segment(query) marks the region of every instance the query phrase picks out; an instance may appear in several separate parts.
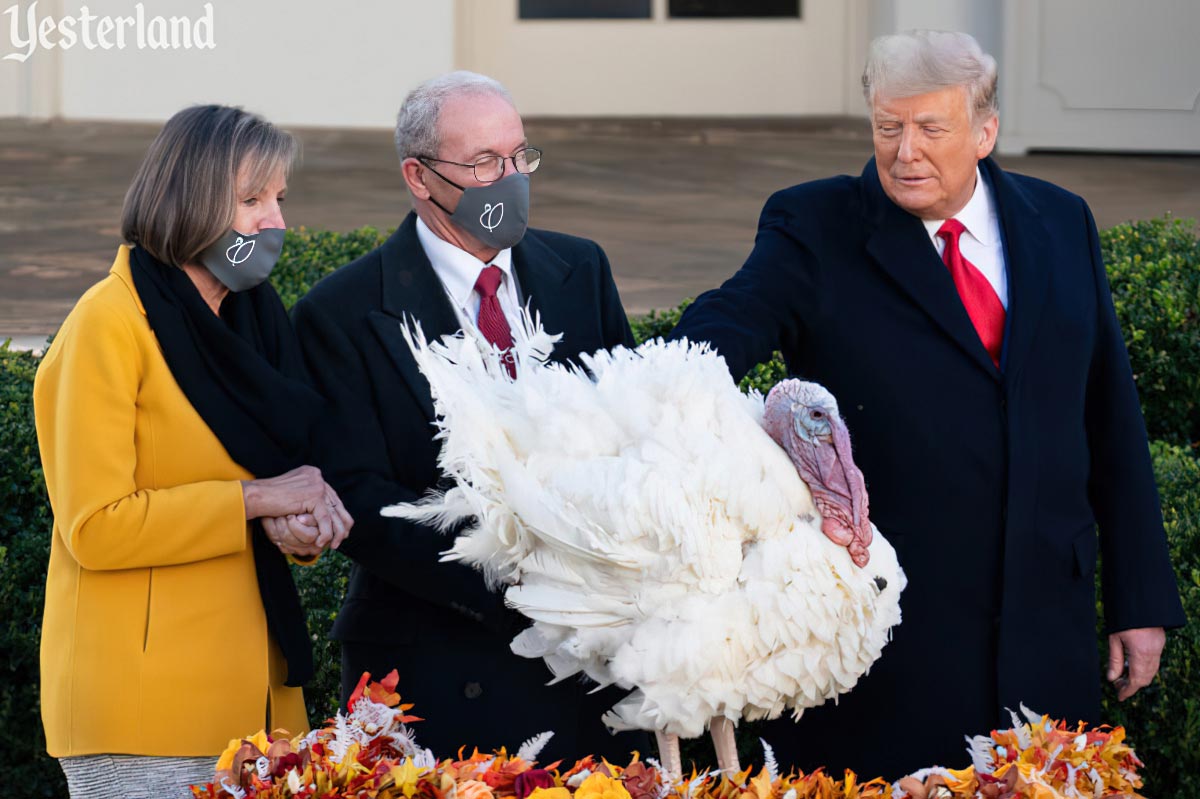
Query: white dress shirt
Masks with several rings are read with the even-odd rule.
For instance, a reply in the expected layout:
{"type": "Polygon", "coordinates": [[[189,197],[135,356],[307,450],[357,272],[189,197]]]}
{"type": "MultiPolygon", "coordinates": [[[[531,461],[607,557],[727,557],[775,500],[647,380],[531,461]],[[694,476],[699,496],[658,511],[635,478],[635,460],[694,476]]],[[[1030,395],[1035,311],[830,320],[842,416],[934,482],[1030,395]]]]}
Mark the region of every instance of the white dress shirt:
{"type": "Polygon", "coordinates": [[[484,262],[467,252],[439,237],[418,217],[416,224],[417,235],[420,243],[455,310],[461,324],[468,320],[473,326],[477,324],[481,297],[474,287],[481,271],[488,265],[496,265],[501,271],[503,276],[497,295],[503,313],[511,328],[519,327],[521,305],[519,288],[512,266],[511,248],[500,250],[490,262],[484,262]]]}
{"type": "MultiPolygon", "coordinates": [[[[975,189],[966,206],[954,216],[965,227],[965,231],[960,237],[959,244],[962,255],[986,277],[1006,310],[1008,306],[1008,291],[1005,262],[998,218],[991,192],[977,166],[975,189]]],[[[936,234],[945,220],[922,221],[939,255],[943,254],[946,242],[936,234]]]]}

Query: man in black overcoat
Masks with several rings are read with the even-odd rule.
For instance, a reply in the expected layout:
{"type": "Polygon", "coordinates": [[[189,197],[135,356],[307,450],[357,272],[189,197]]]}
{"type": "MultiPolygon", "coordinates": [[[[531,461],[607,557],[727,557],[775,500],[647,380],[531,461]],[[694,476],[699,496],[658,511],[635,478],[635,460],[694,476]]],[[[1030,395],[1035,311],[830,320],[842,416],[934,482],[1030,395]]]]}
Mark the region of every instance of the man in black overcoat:
{"type": "Polygon", "coordinates": [[[599,718],[621,693],[586,694],[592,687],[573,680],[547,687],[551,674],[542,661],[522,659],[510,652],[509,641],[526,623],[467,566],[438,561],[451,539],[429,527],[379,515],[383,506],[420,499],[440,482],[431,393],[401,334],[404,321],[416,320],[430,339],[458,331],[470,321],[502,347],[525,305],[539,315],[546,330],[564,336],[552,356],[559,361],[619,344],[632,345],[632,335],[603,250],[593,241],[527,227],[529,175],[539,166],[541,153],[530,146],[511,97],[499,83],[474,73],[458,72],[430,80],[409,94],[397,118],[396,145],[414,209],[382,246],[320,281],[294,308],[294,319],[310,370],[332,408],[321,426],[317,462],[356,520],[354,534],[340,548],[354,560],[349,588],[332,633],[342,644],[342,701],[365,670],[380,678],[393,667],[400,671],[399,692],[425,720],[414,727],[418,743],[444,758],[462,746],[516,750],[522,741],[547,729],[556,733],[539,761],[601,753],[625,763],[632,748],[646,748],[644,735],[610,735],[599,718]]]}
{"type": "Polygon", "coordinates": [[[769,725],[764,735],[785,763],[896,778],[927,765],[968,765],[964,737],[1008,726],[1019,704],[1070,721],[1099,722],[1101,687],[1094,585],[1098,551],[1109,651],[1105,674],[1123,700],[1155,677],[1166,629],[1185,622],[1168,554],[1139,402],[1110,295],[1093,217],[1083,199],[1046,182],[1003,171],[990,157],[997,131],[996,63],[966,34],[919,32],[874,41],[863,82],[871,112],[875,155],[858,178],[845,176],[803,184],[775,193],[764,206],[753,251],[741,271],[689,307],[672,336],[712,342],[736,379],[780,349],[791,372],[826,385],[835,395],[853,437],[855,459],[866,477],[872,519],[894,546],[910,581],[901,601],[903,621],[871,672],[841,701],[769,725]]]}

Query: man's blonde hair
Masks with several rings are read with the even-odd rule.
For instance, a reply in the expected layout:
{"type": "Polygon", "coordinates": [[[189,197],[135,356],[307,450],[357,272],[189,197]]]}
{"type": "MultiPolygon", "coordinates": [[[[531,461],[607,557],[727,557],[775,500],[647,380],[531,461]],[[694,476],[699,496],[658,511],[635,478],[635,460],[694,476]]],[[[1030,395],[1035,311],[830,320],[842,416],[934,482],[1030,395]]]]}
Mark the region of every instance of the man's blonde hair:
{"type": "Polygon", "coordinates": [[[878,96],[898,98],[910,97],[961,85],[967,91],[969,116],[974,124],[980,124],[998,113],[997,94],[997,64],[992,56],[984,52],[976,40],[967,33],[924,30],[916,30],[878,37],[871,43],[862,80],[864,95],[870,109],[878,96]]]}

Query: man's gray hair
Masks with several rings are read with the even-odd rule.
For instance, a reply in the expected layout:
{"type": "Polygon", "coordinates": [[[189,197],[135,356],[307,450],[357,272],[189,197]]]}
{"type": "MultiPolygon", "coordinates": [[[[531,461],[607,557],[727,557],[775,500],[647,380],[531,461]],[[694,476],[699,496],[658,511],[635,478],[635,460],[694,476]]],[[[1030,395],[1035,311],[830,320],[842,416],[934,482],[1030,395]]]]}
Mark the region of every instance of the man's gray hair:
{"type": "Polygon", "coordinates": [[[967,33],[924,30],[916,30],[878,37],[871,43],[862,80],[865,98],[872,109],[877,96],[905,98],[956,86],[965,87],[968,95],[968,109],[972,123],[979,124],[997,113],[997,64],[992,56],[984,52],[976,40],[967,33]]]}
{"type": "Polygon", "coordinates": [[[404,101],[398,113],[394,139],[398,156],[402,160],[408,157],[421,156],[436,157],[439,151],[440,139],[438,128],[438,118],[445,102],[453,97],[467,95],[492,95],[502,97],[515,107],[512,96],[502,84],[492,78],[470,71],[460,70],[438,76],[424,82],[411,91],[404,101]]]}

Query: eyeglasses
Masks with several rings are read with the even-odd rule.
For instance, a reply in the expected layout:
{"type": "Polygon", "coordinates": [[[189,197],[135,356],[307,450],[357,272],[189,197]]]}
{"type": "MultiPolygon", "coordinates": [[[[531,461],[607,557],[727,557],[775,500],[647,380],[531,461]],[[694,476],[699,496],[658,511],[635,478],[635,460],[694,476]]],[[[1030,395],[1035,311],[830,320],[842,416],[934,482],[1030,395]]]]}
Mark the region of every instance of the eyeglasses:
{"type": "Polygon", "coordinates": [[[417,160],[448,164],[471,168],[477,181],[483,183],[489,183],[498,180],[503,176],[505,169],[505,161],[512,160],[515,170],[524,174],[529,174],[537,170],[540,165],[542,151],[532,147],[527,147],[508,157],[496,155],[483,156],[471,164],[449,161],[426,156],[416,156],[417,160]]]}

